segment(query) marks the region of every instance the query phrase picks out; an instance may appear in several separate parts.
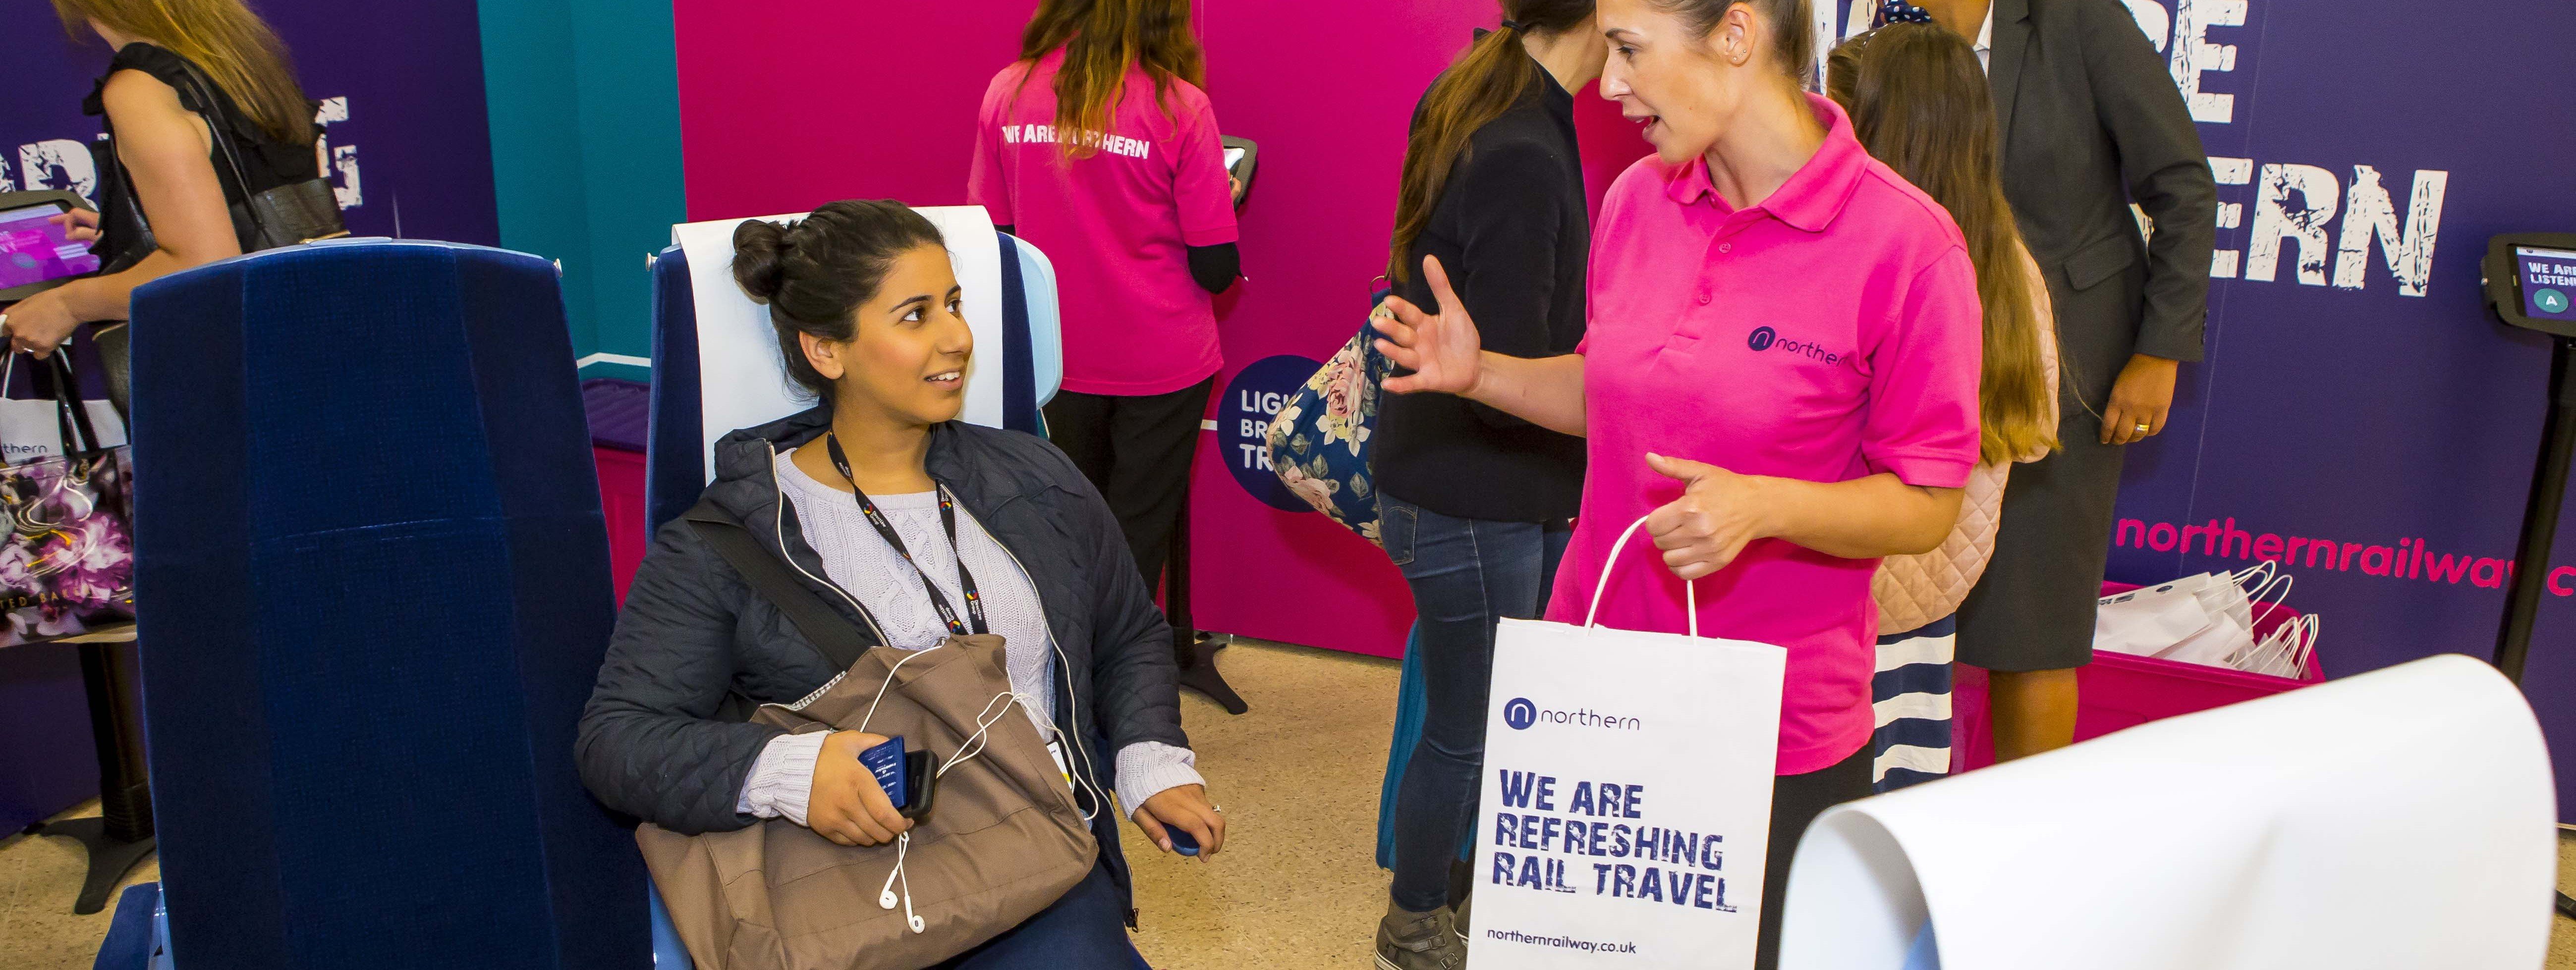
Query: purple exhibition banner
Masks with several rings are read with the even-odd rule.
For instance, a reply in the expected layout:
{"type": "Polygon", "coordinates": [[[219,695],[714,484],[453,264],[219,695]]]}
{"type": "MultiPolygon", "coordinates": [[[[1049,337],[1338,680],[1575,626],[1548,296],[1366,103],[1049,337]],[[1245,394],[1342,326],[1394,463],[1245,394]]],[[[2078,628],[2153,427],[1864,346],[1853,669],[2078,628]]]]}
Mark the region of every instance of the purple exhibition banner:
{"type": "MultiPolygon", "coordinates": [[[[2513,232],[2576,232],[2576,204],[2559,164],[2576,156],[2576,89],[2561,83],[2576,7],[2561,0],[2501,0],[2444,11],[2388,0],[2124,0],[2144,33],[2164,55],[2193,112],[2220,186],[2206,362],[2187,367],[2167,433],[2130,450],[2110,563],[2110,578],[2141,584],[2275,559],[2296,581],[2287,604],[2322,618],[2318,654],[2327,675],[2342,677],[2448,651],[2490,658],[2495,647],[2545,410],[2550,351],[2542,335],[2504,328],[2483,309],[2480,264],[2491,236],[2513,232]]],[[[2558,539],[2528,666],[2526,686],[2554,748],[2576,749],[2576,521],[2558,539]]],[[[2576,793],[2560,775],[2562,819],[2576,793]]]]}
{"type": "MultiPolygon", "coordinates": [[[[349,229],[359,236],[394,236],[497,245],[499,237],[477,15],[473,0],[374,3],[262,0],[254,4],[288,44],[307,96],[323,102],[325,174],[339,197],[349,229]]],[[[95,199],[97,180],[88,146],[102,132],[102,119],[82,115],[81,104],[112,55],[94,36],[75,43],[45,2],[0,3],[0,57],[8,66],[8,86],[0,101],[0,190],[66,189],[95,199]]],[[[0,833],[42,819],[97,791],[97,771],[78,669],[69,647],[0,648],[0,784],[0,833]]]]}
{"type": "MultiPolygon", "coordinates": [[[[308,97],[322,101],[325,169],[352,233],[497,245],[499,237],[477,15],[474,0],[426,0],[414,3],[358,4],[317,0],[267,0],[254,5],[287,44],[308,97]]],[[[69,38],[47,3],[0,4],[0,37],[7,37],[10,89],[0,101],[0,189],[68,189],[93,198],[98,180],[87,146],[101,133],[101,119],[82,115],[81,104],[113,53],[93,36],[69,38]]]]}

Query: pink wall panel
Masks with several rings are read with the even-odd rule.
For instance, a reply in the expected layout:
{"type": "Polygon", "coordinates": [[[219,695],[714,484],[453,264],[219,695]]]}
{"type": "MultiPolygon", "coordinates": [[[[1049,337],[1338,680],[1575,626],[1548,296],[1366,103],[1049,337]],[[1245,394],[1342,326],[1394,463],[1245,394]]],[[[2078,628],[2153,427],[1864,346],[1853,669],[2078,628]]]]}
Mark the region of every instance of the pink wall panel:
{"type": "Polygon", "coordinates": [[[1020,27],[1035,5],[1033,0],[966,0],[851,2],[847,0],[675,0],[674,13],[688,210],[692,221],[802,210],[842,198],[895,198],[914,205],[962,204],[976,112],[989,77],[1016,57],[1020,27]]]}
{"type": "MultiPolygon", "coordinates": [[[[1300,7],[1292,17],[1272,5],[1209,3],[1198,26],[1210,52],[1210,86],[1224,127],[1263,146],[1258,189],[1241,215],[1246,282],[1220,307],[1228,372],[1274,354],[1326,359],[1356,332],[1385,259],[1407,126],[1420,92],[1469,43],[1472,27],[1492,24],[1501,16],[1492,0],[1417,0],[1395,4],[1346,1],[1300,7]]],[[[1379,550],[1318,515],[1277,511],[1246,494],[1223,464],[1218,435],[1209,435],[1194,480],[1194,608],[1198,623],[1209,629],[1361,653],[1400,656],[1413,608],[1401,577],[1379,550]]],[[[1646,146],[1610,105],[1588,90],[1578,93],[1578,116],[1595,196],[1646,146]]]]}
{"type": "MultiPolygon", "coordinates": [[[[1500,17],[1493,0],[1321,1],[1293,8],[1247,0],[1197,0],[1195,20],[1209,54],[1209,90],[1224,131],[1260,142],[1263,162],[1255,196],[1241,214],[1245,282],[1218,300],[1228,372],[1276,354],[1325,359],[1358,329],[1384,260],[1407,122],[1420,92],[1469,41],[1470,30],[1500,17]]],[[[678,59],[691,219],[797,210],[846,196],[893,197],[915,204],[961,204],[974,116],[987,79],[1011,59],[1032,0],[849,4],[844,0],[777,0],[762,4],[676,0],[678,59]]],[[[1278,511],[1249,495],[1225,469],[1217,435],[1207,435],[1194,482],[1194,613],[1206,629],[1343,650],[1395,656],[1413,612],[1404,584],[1381,552],[1315,514],[1278,511]]],[[[1645,146],[1589,89],[1577,98],[1594,198],[1645,146]]]]}

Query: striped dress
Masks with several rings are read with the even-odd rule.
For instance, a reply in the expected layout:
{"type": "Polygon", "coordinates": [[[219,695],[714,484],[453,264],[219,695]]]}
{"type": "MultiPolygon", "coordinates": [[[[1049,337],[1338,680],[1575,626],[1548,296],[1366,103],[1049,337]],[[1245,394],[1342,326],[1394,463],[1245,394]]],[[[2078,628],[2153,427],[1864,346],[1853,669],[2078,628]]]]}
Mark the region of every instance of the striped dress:
{"type": "Polygon", "coordinates": [[[1872,690],[1875,729],[1873,737],[1873,791],[1882,793],[1948,775],[1952,764],[1952,662],[1955,651],[1955,617],[1945,617],[1920,628],[1879,638],[1872,690]]]}

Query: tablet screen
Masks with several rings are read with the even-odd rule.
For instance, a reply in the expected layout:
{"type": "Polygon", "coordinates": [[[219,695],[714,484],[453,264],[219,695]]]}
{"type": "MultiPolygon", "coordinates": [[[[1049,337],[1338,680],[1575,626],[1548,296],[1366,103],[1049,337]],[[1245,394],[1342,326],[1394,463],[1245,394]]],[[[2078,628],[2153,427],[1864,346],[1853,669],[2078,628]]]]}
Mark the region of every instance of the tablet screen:
{"type": "Polygon", "coordinates": [[[50,221],[65,210],[55,205],[39,205],[0,211],[0,290],[93,273],[101,267],[100,259],[90,251],[89,244],[68,239],[63,225],[50,221]]]}
{"type": "Polygon", "coordinates": [[[1229,147],[1223,150],[1224,165],[1230,172],[1238,165],[1246,154],[1246,150],[1241,148],[1229,147]]]}
{"type": "Polygon", "coordinates": [[[2522,292],[2525,300],[2524,314],[2529,317],[2576,322],[2576,252],[2518,245],[2515,252],[2522,292]]]}

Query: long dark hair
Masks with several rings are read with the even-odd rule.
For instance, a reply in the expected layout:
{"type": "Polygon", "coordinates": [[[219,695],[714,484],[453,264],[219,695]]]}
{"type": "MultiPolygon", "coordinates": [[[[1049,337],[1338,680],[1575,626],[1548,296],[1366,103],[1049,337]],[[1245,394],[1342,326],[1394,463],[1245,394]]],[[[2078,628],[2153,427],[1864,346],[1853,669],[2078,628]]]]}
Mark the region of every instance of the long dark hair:
{"type": "Polygon", "coordinates": [[[1425,93],[1417,121],[1409,136],[1402,171],[1388,271],[1391,280],[1408,280],[1410,247],[1427,225],[1451,171],[1467,152],[1470,135],[1511,108],[1542,69],[1525,52],[1521,41],[1527,32],[1560,33],[1578,26],[1594,14],[1595,0],[1502,0],[1504,27],[1483,34],[1425,93]]]}
{"type": "Polygon", "coordinates": [[[276,140],[293,145],[312,145],[316,139],[314,112],[294,76],[286,48],[266,22],[239,0],[52,0],[58,17],[78,37],[92,18],[120,33],[160,45],[196,64],[260,130],[276,140]]]}
{"type": "Polygon", "coordinates": [[[1043,0],[1024,29],[1020,60],[1032,64],[1060,46],[1066,53],[1052,85],[1057,101],[1057,144],[1067,157],[1084,157],[1098,152],[1098,136],[1106,130],[1112,106],[1122,94],[1128,69],[1139,65],[1154,82],[1158,103],[1163,103],[1175,78],[1205,88],[1204,53],[1189,24],[1190,0],[1043,0]]]}
{"type": "Polygon", "coordinates": [[[876,296],[897,255],[922,245],[945,246],[940,232],[927,218],[896,200],[842,200],[824,205],[805,218],[784,225],[755,219],[740,223],[734,234],[735,255],[731,268],[738,285],[755,300],[767,304],[788,376],[827,405],[832,399],[832,382],[815,370],[803,351],[800,332],[835,342],[847,342],[855,336],[857,309],[876,296]]]}
{"type": "Polygon", "coordinates": [[[1849,111],[1858,140],[1872,154],[1946,208],[1965,235],[1983,308],[1984,358],[1980,384],[1981,458],[1988,463],[2008,461],[2059,445],[2047,419],[2049,402],[2040,329],[2055,322],[2038,318],[2021,238],[2001,183],[1996,114],[1985,73],[1968,41],[1937,25],[1901,22],[1858,35],[1836,48],[1828,58],[1827,93],[1849,111]]]}

